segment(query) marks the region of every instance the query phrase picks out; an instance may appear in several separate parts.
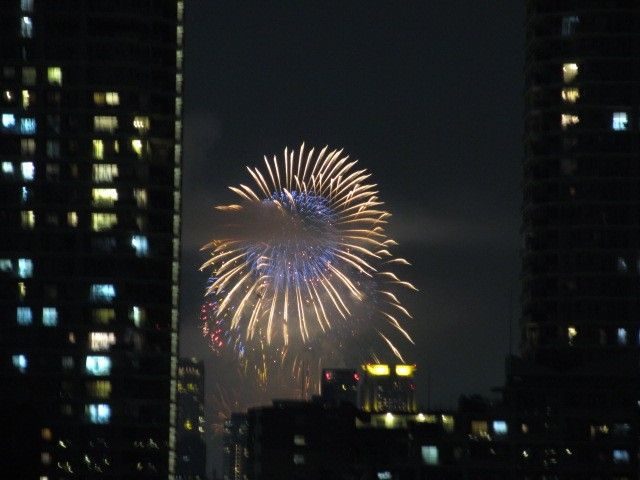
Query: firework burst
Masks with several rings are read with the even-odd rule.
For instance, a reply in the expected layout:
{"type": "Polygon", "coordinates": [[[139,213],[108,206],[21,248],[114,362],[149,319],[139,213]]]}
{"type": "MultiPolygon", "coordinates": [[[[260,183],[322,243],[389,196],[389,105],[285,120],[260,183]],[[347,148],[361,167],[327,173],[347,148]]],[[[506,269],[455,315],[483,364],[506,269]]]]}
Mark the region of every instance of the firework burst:
{"type": "Polygon", "coordinates": [[[403,324],[411,316],[394,292],[397,288],[416,290],[411,284],[402,280],[392,271],[392,267],[410,263],[392,255],[391,250],[396,243],[385,232],[388,216],[368,172],[339,150],[305,151],[304,145],[297,151],[285,149],[283,159],[264,157],[264,169],[248,168],[254,187],[243,184],[230,188],[239,198],[241,202],[215,207],[223,216],[220,234],[202,249],[210,252],[211,257],[200,269],[212,269],[212,278],[206,296],[215,300],[207,314],[214,313],[205,333],[214,345],[232,344],[254,349],[265,364],[277,361],[264,351],[276,352],[282,358],[294,351],[296,358],[318,345],[329,332],[341,331],[353,334],[364,326],[373,329],[395,356],[404,361],[393,339],[397,336],[414,343],[403,324]]]}

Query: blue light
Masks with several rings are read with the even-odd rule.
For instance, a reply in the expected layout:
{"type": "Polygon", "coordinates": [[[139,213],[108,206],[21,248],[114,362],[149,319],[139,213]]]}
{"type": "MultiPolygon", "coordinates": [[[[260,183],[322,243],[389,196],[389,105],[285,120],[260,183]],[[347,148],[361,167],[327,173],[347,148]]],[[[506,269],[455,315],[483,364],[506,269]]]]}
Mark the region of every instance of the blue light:
{"type": "Polygon", "coordinates": [[[21,279],[31,278],[33,274],[33,263],[31,259],[21,258],[18,261],[18,270],[17,274],[21,279]]]}
{"type": "Polygon", "coordinates": [[[506,435],[508,432],[508,426],[506,422],[502,420],[497,420],[493,421],[493,429],[495,434],[498,435],[506,435]]]}
{"type": "Polygon", "coordinates": [[[148,240],[146,236],[136,235],[131,237],[131,244],[134,249],[136,253],[136,256],[141,257],[146,257],[148,254],[148,240]]]}
{"type": "Polygon", "coordinates": [[[86,406],[85,411],[87,418],[91,423],[98,424],[108,424],[110,420],[111,416],[111,407],[107,404],[90,404],[86,406]]]}
{"type": "Polygon", "coordinates": [[[28,365],[28,362],[26,356],[22,354],[18,354],[20,355],[13,355],[12,358],[12,362],[15,368],[19,370],[21,373],[25,373],[28,365]]]}
{"type": "Polygon", "coordinates": [[[36,133],[37,127],[36,120],[33,118],[22,118],[20,121],[20,133],[24,135],[31,135],[36,133]]]}
{"type": "Polygon", "coordinates": [[[31,325],[33,320],[31,308],[27,307],[17,307],[16,314],[17,321],[18,325],[25,326],[31,325]]]}
{"type": "Polygon", "coordinates": [[[86,356],[85,368],[87,373],[94,376],[102,376],[109,375],[111,371],[111,367],[112,363],[110,358],[106,356],[86,356]]]}
{"type": "Polygon", "coordinates": [[[16,124],[16,119],[14,114],[7,113],[3,113],[2,116],[2,124],[3,128],[7,129],[11,129],[15,128],[16,124]]]}
{"type": "Polygon", "coordinates": [[[44,326],[51,327],[57,326],[58,322],[58,313],[56,307],[43,307],[42,314],[42,322],[44,326]]]}
{"type": "Polygon", "coordinates": [[[90,299],[93,301],[102,301],[110,303],[115,299],[116,295],[115,288],[113,284],[92,284],[90,292],[90,299]]]}

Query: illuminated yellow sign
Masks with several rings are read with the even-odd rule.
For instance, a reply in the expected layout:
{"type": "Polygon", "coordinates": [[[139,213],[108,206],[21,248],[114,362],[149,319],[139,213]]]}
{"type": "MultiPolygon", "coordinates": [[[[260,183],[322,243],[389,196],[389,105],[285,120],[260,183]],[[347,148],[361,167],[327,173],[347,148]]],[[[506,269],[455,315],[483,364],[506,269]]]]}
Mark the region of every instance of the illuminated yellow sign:
{"type": "Polygon", "coordinates": [[[371,375],[378,376],[386,376],[390,374],[390,367],[385,364],[366,364],[364,367],[367,372],[371,375]]]}
{"type": "Polygon", "coordinates": [[[415,371],[416,367],[415,365],[396,365],[395,368],[395,372],[397,376],[402,376],[404,377],[413,375],[414,371],[415,371]]]}

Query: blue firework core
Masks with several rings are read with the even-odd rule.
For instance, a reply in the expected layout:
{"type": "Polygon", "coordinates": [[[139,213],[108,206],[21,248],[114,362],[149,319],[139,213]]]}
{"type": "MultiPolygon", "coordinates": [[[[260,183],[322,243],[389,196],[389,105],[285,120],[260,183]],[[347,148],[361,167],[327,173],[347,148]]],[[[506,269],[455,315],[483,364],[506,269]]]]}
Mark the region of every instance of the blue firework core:
{"type": "Polygon", "coordinates": [[[279,217],[270,228],[267,242],[261,245],[255,245],[248,248],[248,256],[255,271],[270,277],[277,283],[313,280],[327,274],[327,268],[334,258],[338,235],[336,227],[337,215],[333,210],[328,199],[312,192],[290,191],[290,196],[279,190],[261,203],[266,206],[279,205],[279,217]]]}

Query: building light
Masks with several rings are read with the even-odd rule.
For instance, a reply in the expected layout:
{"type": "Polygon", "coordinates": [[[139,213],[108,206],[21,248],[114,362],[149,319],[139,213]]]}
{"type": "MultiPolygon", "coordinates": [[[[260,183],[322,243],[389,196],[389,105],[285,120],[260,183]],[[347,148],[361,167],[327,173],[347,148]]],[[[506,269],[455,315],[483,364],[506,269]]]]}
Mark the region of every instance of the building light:
{"type": "Polygon", "coordinates": [[[21,224],[23,228],[28,229],[33,229],[35,225],[35,215],[33,211],[31,210],[27,210],[29,211],[21,211],[21,224]]]}
{"type": "Polygon", "coordinates": [[[392,473],[389,471],[379,471],[381,472],[377,472],[377,479],[380,480],[392,480],[393,478],[392,473]]]}
{"type": "Polygon", "coordinates": [[[35,167],[33,162],[21,162],[21,170],[22,178],[26,181],[30,181],[34,180],[35,174],[35,167]]]}
{"type": "Polygon", "coordinates": [[[21,301],[25,299],[26,297],[26,286],[25,282],[18,282],[18,292],[19,298],[21,301]]]}
{"type": "Polygon", "coordinates": [[[293,461],[294,465],[304,465],[305,463],[305,458],[303,454],[299,454],[297,453],[293,455],[293,461]]]}
{"type": "Polygon", "coordinates": [[[68,371],[73,369],[75,364],[74,359],[72,356],[63,356],[61,359],[61,365],[63,369],[68,371]]]}
{"type": "Polygon", "coordinates": [[[416,369],[416,365],[396,365],[395,368],[395,374],[398,376],[407,377],[412,376],[416,369]]]}
{"type": "Polygon", "coordinates": [[[105,92],[105,100],[107,104],[107,105],[114,106],[119,105],[119,93],[117,92],[105,92]]]}
{"type": "Polygon", "coordinates": [[[580,119],[578,115],[570,114],[561,114],[561,124],[562,128],[566,130],[569,126],[576,125],[580,122],[580,119]]]}
{"type": "Polygon", "coordinates": [[[563,78],[564,83],[571,83],[577,76],[579,72],[579,66],[575,63],[564,63],[562,68],[563,78]]]}
{"type": "Polygon", "coordinates": [[[57,308],[53,307],[43,307],[42,312],[42,322],[44,326],[51,327],[57,326],[58,322],[58,313],[57,308]]]}
{"type": "Polygon", "coordinates": [[[99,139],[93,139],[92,142],[92,146],[93,158],[96,159],[103,159],[104,157],[104,144],[103,140],[99,139]]]}
{"type": "Polygon", "coordinates": [[[294,445],[299,446],[305,446],[306,444],[306,440],[304,435],[296,434],[294,437],[293,441],[294,445]]]}
{"type": "Polygon", "coordinates": [[[48,67],[47,72],[47,78],[50,85],[62,86],[62,71],[60,67],[48,67]]]}
{"type": "Polygon", "coordinates": [[[133,127],[136,129],[140,132],[145,132],[149,130],[150,124],[149,118],[146,116],[135,116],[133,120],[133,127]]]}
{"type": "Polygon", "coordinates": [[[90,404],[85,406],[85,415],[87,419],[90,423],[97,424],[109,424],[111,417],[111,407],[107,404],[90,404]]]}
{"type": "Polygon", "coordinates": [[[452,433],[454,430],[455,424],[455,420],[453,416],[449,415],[441,415],[441,419],[443,428],[447,433],[452,433]]]}
{"type": "Polygon", "coordinates": [[[9,130],[14,129],[16,126],[16,118],[14,114],[8,113],[3,113],[1,117],[2,125],[3,128],[9,130]]]}
{"type": "Polygon", "coordinates": [[[575,15],[572,15],[563,17],[562,22],[562,31],[561,29],[562,36],[570,36],[574,34],[579,23],[579,17],[575,15]]]}
{"type": "Polygon", "coordinates": [[[132,139],[131,142],[131,147],[132,149],[139,157],[142,156],[142,152],[143,146],[142,141],[139,139],[132,139]]]}
{"type": "Polygon", "coordinates": [[[22,70],[22,83],[27,86],[30,86],[35,85],[37,78],[36,70],[35,67],[23,67],[22,70]]]}
{"type": "Polygon", "coordinates": [[[87,374],[95,376],[103,376],[111,374],[111,367],[112,363],[110,358],[106,356],[87,356],[85,363],[85,369],[87,374]]]}
{"type": "Polygon", "coordinates": [[[614,449],[612,455],[614,464],[626,464],[630,463],[630,455],[628,451],[629,450],[614,449]]]}
{"type": "Polygon", "coordinates": [[[148,241],[146,236],[139,235],[135,235],[131,237],[131,245],[134,249],[136,253],[136,256],[140,257],[144,257],[148,256],[148,241]]]}
{"type": "Polygon", "coordinates": [[[89,332],[89,346],[92,351],[108,351],[112,346],[116,344],[116,338],[114,332],[89,332]]]}
{"type": "Polygon", "coordinates": [[[368,374],[375,376],[385,376],[390,375],[390,369],[389,365],[383,364],[365,364],[364,368],[368,374]]]}
{"type": "Polygon", "coordinates": [[[37,124],[35,118],[26,117],[20,119],[20,133],[24,135],[34,135],[37,130],[37,124]]]}
{"type": "Polygon", "coordinates": [[[580,89],[573,87],[569,88],[563,88],[561,92],[561,96],[563,101],[567,103],[572,103],[570,104],[576,103],[580,96],[580,89]]]}
{"type": "Polygon", "coordinates": [[[23,109],[27,109],[30,105],[31,101],[31,96],[29,91],[27,90],[22,90],[21,93],[22,101],[22,105],[23,109]]]}
{"type": "Polygon", "coordinates": [[[499,435],[506,435],[508,432],[508,426],[506,422],[507,421],[499,420],[494,420],[492,425],[494,434],[499,435]]]}
{"type": "Polygon", "coordinates": [[[13,263],[11,259],[10,259],[2,258],[4,259],[0,259],[0,272],[12,272],[13,270],[13,263]]]}
{"type": "Polygon", "coordinates": [[[90,290],[90,301],[101,301],[110,303],[115,299],[116,295],[115,288],[113,284],[92,284],[90,290]]]}
{"type": "Polygon", "coordinates": [[[21,11],[26,12],[32,12],[33,8],[34,0],[21,0],[20,3],[21,7],[21,11]]]}
{"type": "Polygon", "coordinates": [[[489,440],[490,438],[488,427],[488,422],[481,420],[472,420],[470,427],[470,433],[474,436],[481,439],[485,439],[489,440]]]}
{"type": "Polygon", "coordinates": [[[87,393],[91,396],[96,398],[105,399],[110,398],[112,388],[110,380],[97,380],[95,381],[87,382],[86,387],[87,393]]]}
{"type": "Polygon", "coordinates": [[[627,335],[627,330],[624,328],[618,328],[617,331],[617,343],[622,346],[627,345],[627,340],[628,342],[627,335]]]}
{"type": "Polygon", "coordinates": [[[93,181],[97,183],[110,183],[114,181],[114,179],[118,177],[118,164],[93,164],[93,181]]]}
{"type": "Polygon", "coordinates": [[[20,17],[20,34],[21,38],[33,38],[33,23],[31,17],[25,16],[20,17]]]}
{"type": "Polygon", "coordinates": [[[17,264],[18,270],[17,268],[17,273],[18,277],[24,279],[33,277],[33,262],[31,259],[23,258],[19,258],[17,264]]]}
{"type": "Polygon", "coordinates": [[[573,345],[573,342],[578,333],[577,329],[573,326],[569,326],[567,329],[567,335],[569,343],[569,345],[573,345]]]}
{"type": "Polygon", "coordinates": [[[112,229],[113,227],[117,225],[117,215],[113,213],[92,213],[92,230],[98,232],[112,229]]]}
{"type": "Polygon", "coordinates": [[[23,354],[12,355],[12,363],[15,368],[22,373],[25,373],[28,365],[28,361],[26,356],[23,354]]]}
{"type": "Polygon", "coordinates": [[[110,324],[111,322],[115,320],[115,310],[112,308],[99,308],[93,310],[92,316],[95,323],[106,325],[110,324]]]}
{"type": "Polygon", "coordinates": [[[22,186],[21,189],[21,202],[22,204],[27,203],[28,200],[30,196],[30,191],[28,187],[24,186],[22,186]]]}
{"type": "Polygon", "coordinates": [[[94,116],[93,120],[94,126],[94,131],[99,132],[106,132],[113,133],[118,127],[118,120],[116,116],[94,116]]]}
{"type": "Polygon", "coordinates": [[[433,445],[426,445],[421,447],[421,454],[424,465],[439,465],[439,456],[438,447],[433,445]]]}
{"type": "Polygon", "coordinates": [[[17,307],[16,312],[16,316],[17,324],[23,326],[27,326],[32,324],[33,320],[32,311],[30,307],[17,307]]]}
{"type": "Polygon", "coordinates": [[[146,319],[146,312],[144,308],[138,306],[134,306],[130,308],[129,316],[131,320],[137,328],[141,328],[143,326],[146,319]]]}
{"type": "Polygon", "coordinates": [[[612,116],[612,129],[615,131],[623,131],[628,130],[628,116],[626,112],[614,112],[612,116]]]}
{"type": "Polygon", "coordinates": [[[118,199],[118,191],[114,188],[93,188],[92,193],[93,205],[103,207],[112,207],[118,199]]]}
{"type": "Polygon", "coordinates": [[[147,198],[147,193],[146,189],[142,188],[134,188],[133,191],[133,195],[136,201],[136,204],[138,208],[146,208],[147,206],[148,199],[147,198]]]}
{"type": "Polygon", "coordinates": [[[77,227],[78,223],[78,216],[77,212],[73,211],[67,213],[67,224],[71,227],[77,227]]]}
{"type": "Polygon", "coordinates": [[[2,171],[3,175],[7,176],[11,176],[14,174],[14,170],[12,162],[4,161],[2,163],[2,171]]]}

